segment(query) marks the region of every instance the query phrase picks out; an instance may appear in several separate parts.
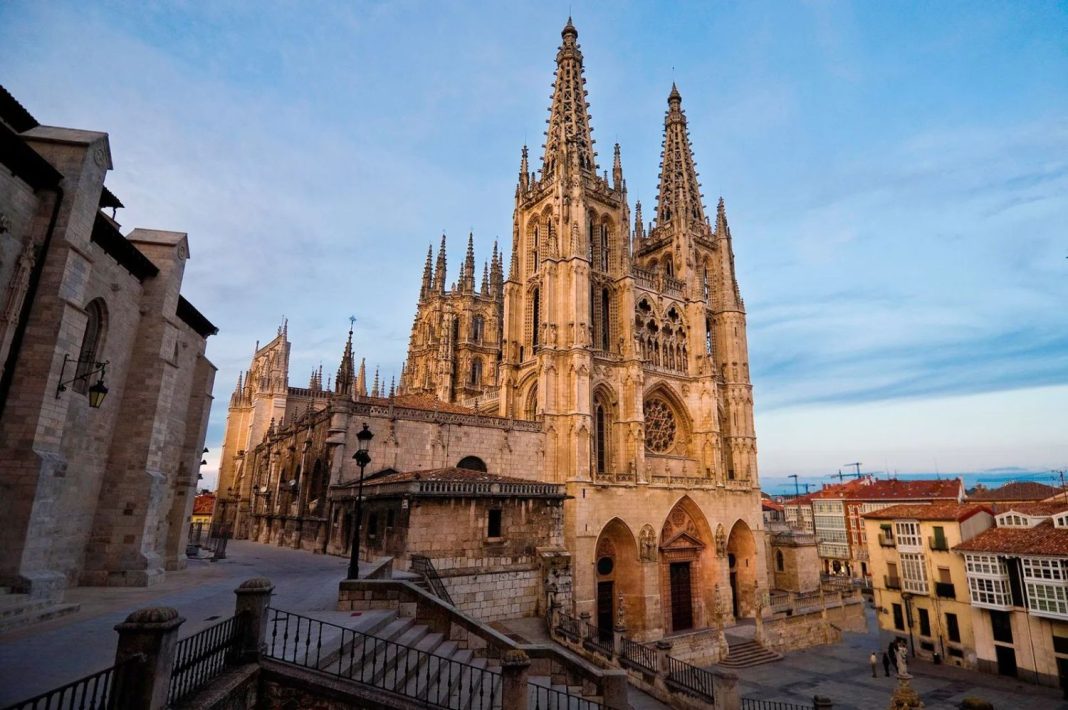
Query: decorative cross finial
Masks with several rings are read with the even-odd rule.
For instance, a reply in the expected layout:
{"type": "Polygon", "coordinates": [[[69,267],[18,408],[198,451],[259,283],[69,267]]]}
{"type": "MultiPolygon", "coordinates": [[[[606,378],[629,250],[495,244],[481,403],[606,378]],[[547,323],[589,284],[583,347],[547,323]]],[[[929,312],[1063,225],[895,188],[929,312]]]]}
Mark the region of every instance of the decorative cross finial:
{"type": "Polygon", "coordinates": [[[354,329],[354,325],[357,319],[354,315],[350,315],[349,319],[350,323],[350,335],[354,329]]]}

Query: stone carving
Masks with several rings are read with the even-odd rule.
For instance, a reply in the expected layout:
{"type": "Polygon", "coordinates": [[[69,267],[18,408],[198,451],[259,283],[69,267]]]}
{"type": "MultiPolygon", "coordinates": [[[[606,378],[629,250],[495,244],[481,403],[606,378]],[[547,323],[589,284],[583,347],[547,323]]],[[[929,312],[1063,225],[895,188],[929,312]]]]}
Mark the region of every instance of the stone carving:
{"type": "Polygon", "coordinates": [[[647,524],[642,529],[640,535],[640,557],[642,561],[651,562],[656,560],[656,536],[652,526],[647,524]]]}

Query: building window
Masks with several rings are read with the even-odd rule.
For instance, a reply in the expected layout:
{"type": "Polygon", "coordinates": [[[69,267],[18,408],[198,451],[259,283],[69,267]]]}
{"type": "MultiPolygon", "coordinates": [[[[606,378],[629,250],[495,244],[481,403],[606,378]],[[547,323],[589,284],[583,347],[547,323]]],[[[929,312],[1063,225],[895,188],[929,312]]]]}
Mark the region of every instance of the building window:
{"type": "Polygon", "coordinates": [[[471,324],[471,340],[475,343],[481,344],[483,340],[484,320],[482,316],[473,316],[471,324]]]}
{"type": "Polygon", "coordinates": [[[947,633],[949,641],[959,643],[961,640],[957,615],[952,613],[945,613],[947,633]]]}
{"type": "Polygon", "coordinates": [[[469,383],[471,387],[477,387],[481,384],[482,378],[482,363],[481,358],[476,357],[471,360],[470,368],[469,383]]]}
{"type": "Polygon", "coordinates": [[[485,472],[487,471],[487,467],[484,461],[480,458],[476,456],[466,456],[459,461],[456,466],[457,468],[474,471],[485,472]]]}
{"type": "Polygon", "coordinates": [[[902,573],[903,590],[917,594],[925,594],[929,593],[923,553],[900,553],[900,558],[902,573]]]}
{"type": "Polygon", "coordinates": [[[673,412],[666,402],[659,399],[652,399],[645,402],[644,411],[646,434],[646,448],[655,453],[665,453],[671,450],[674,445],[677,431],[677,423],[673,412]]]}
{"type": "Polygon", "coordinates": [[[74,391],[82,394],[86,393],[90,384],[88,374],[96,369],[95,364],[100,358],[103,347],[104,334],[106,322],[106,310],[102,299],[97,298],[91,301],[86,307],[87,320],[79,353],[75,380],[71,386],[74,391]]]}
{"type": "Polygon", "coordinates": [[[607,289],[602,289],[601,294],[601,349],[605,351],[609,351],[611,342],[610,333],[610,297],[607,289]]]}
{"type": "Polygon", "coordinates": [[[595,464],[597,473],[605,473],[607,470],[607,417],[604,405],[597,402],[595,409],[595,464]]]}
{"type": "Polygon", "coordinates": [[[373,512],[369,514],[367,526],[367,538],[370,540],[376,539],[379,519],[377,513],[373,512]]]}
{"type": "Polygon", "coordinates": [[[535,288],[532,293],[532,335],[531,340],[532,346],[536,349],[539,345],[540,315],[540,298],[539,289],[535,288]]]}
{"type": "Polygon", "coordinates": [[[1007,608],[1012,607],[1012,598],[1007,567],[1002,559],[995,555],[965,553],[965,560],[969,590],[972,603],[979,606],[1007,608]]]}
{"type": "Polygon", "coordinates": [[[918,609],[920,632],[920,636],[931,637],[931,629],[929,613],[927,609],[920,608],[918,609]]]}
{"type": "Polygon", "coordinates": [[[1013,636],[1011,620],[1011,613],[1004,611],[990,611],[991,628],[994,640],[1005,643],[1013,643],[1013,636]]]}
{"type": "Polygon", "coordinates": [[[502,538],[502,509],[491,509],[488,511],[487,534],[487,538],[502,538]]]}
{"type": "Polygon", "coordinates": [[[905,625],[904,620],[903,609],[901,605],[896,603],[892,603],[892,610],[893,614],[894,628],[898,630],[905,630],[905,625]]]}
{"type": "Polygon", "coordinates": [[[906,521],[897,521],[895,524],[896,528],[897,546],[901,548],[909,547],[919,549],[922,544],[922,539],[920,534],[919,523],[906,521]]]}
{"type": "Polygon", "coordinates": [[[784,556],[781,550],[777,550],[775,555],[776,563],[776,568],[778,572],[785,572],[784,561],[784,556]]]}

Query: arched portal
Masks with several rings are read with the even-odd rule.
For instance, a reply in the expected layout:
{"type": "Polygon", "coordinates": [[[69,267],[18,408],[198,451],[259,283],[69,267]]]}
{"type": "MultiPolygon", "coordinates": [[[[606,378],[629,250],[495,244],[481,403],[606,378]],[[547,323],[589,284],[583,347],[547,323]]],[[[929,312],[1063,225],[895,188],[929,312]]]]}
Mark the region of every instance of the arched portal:
{"type": "Polygon", "coordinates": [[[660,576],[665,628],[672,632],[705,627],[712,621],[716,591],[716,564],[714,538],[710,527],[704,515],[693,500],[684,496],[673,508],[664,522],[660,537],[660,576]]]}
{"type": "Polygon", "coordinates": [[[629,629],[641,628],[644,612],[638,549],[632,532],[628,526],[618,518],[614,518],[601,530],[595,550],[595,576],[596,626],[609,640],[612,629],[619,623],[620,606],[622,606],[622,622],[629,629]]]}
{"type": "Polygon", "coordinates": [[[735,618],[752,616],[755,612],[757,572],[756,546],[754,536],[745,521],[738,520],[732,528],[727,543],[727,555],[729,567],[729,580],[732,596],[732,610],[735,618]]]}

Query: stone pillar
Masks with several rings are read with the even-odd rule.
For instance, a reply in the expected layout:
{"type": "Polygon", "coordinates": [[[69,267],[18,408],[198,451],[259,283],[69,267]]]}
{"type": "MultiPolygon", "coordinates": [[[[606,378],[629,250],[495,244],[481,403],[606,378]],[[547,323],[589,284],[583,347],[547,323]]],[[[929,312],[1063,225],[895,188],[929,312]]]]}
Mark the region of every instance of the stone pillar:
{"type": "Polygon", "coordinates": [[[234,590],[236,596],[235,613],[239,618],[239,622],[242,626],[241,656],[246,661],[258,661],[266,640],[267,609],[274,587],[268,578],[258,577],[246,580],[234,590]]]}
{"type": "Polygon", "coordinates": [[[122,706],[147,710],[161,710],[166,707],[168,693],[175,655],[179,627],[185,621],[175,609],[167,607],[137,609],[115,628],[119,635],[115,659],[117,664],[129,661],[120,667],[114,680],[114,696],[122,706]]]}
{"type": "Polygon", "coordinates": [[[531,664],[529,657],[522,650],[509,650],[504,653],[501,664],[502,682],[502,707],[508,710],[528,710],[528,671],[531,664]]]}
{"type": "Polygon", "coordinates": [[[670,671],[668,661],[672,647],[672,642],[662,639],[655,643],[655,647],[657,651],[658,659],[658,670],[659,674],[666,678],[670,671]]]}
{"type": "Polygon", "coordinates": [[[718,710],[740,710],[740,699],[737,686],[738,677],[735,673],[724,671],[714,671],[715,678],[713,687],[714,707],[718,710]]]}
{"type": "Polygon", "coordinates": [[[622,670],[604,670],[602,694],[604,708],[611,710],[629,710],[628,691],[628,681],[626,672],[622,670]]]}

